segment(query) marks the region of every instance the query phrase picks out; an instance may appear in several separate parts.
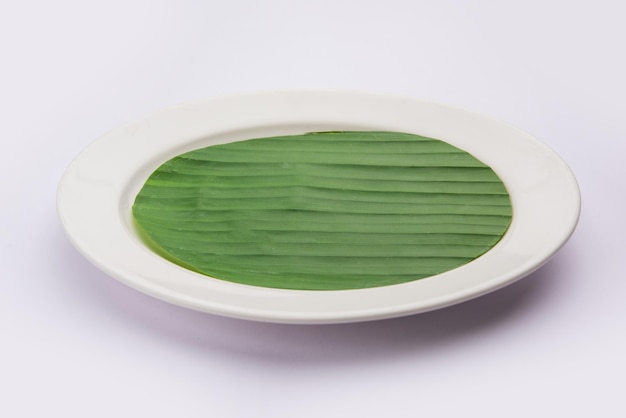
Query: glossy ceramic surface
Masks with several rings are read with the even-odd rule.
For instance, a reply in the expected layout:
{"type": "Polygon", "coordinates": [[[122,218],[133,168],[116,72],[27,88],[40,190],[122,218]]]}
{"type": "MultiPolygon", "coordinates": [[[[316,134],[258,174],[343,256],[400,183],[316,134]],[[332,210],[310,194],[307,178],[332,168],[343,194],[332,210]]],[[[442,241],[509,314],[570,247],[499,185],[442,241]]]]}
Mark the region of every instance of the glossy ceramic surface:
{"type": "Polygon", "coordinates": [[[576,226],[580,208],[580,197],[576,180],[567,166],[554,152],[526,133],[489,117],[459,109],[415,99],[353,92],[292,91],[260,93],[215,99],[180,106],[159,112],[121,127],[97,140],[80,154],[67,169],[58,189],[58,209],[68,237],[82,254],[107,273],[126,284],[165,301],[214,314],[264,321],[298,323],[323,323],[361,321],[413,314],[439,308],[473,298],[510,284],[541,266],[566,242],[576,226]],[[205,146],[252,138],[335,130],[394,131],[411,133],[441,139],[470,153],[493,168],[509,190],[513,207],[513,221],[505,236],[492,250],[466,265],[433,277],[397,285],[367,289],[332,291],[303,291],[263,288],[221,281],[184,269],[162,258],[147,247],[136,232],[130,211],[135,197],[149,175],[162,163],[175,155],[205,146]]]}

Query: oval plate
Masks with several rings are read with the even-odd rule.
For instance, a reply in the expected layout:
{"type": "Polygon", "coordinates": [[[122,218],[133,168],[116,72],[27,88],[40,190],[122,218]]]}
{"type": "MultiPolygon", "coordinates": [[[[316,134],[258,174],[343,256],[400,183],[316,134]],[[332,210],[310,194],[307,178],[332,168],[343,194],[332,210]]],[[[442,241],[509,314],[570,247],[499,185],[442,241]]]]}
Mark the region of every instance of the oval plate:
{"type": "Polygon", "coordinates": [[[193,103],[165,110],[118,128],[93,143],[73,161],[62,178],[58,191],[58,210],[68,237],[82,254],[105,272],[132,287],[160,299],[190,308],[221,315],[263,321],[291,323],[328,323],[362,321],[408,315],[428,311],[468,300],[510,284],[540,267],[567,241],[576,226],[580,210],[580,196],[577,182],[567,165],[550,149],[526,133],[486,116],[430,102],[398,97],[349,92],[309,91],[283,91],[228,97],[193,103]],[[505,236],[492,250],[466,265],[439,275],[403,284],[367,289],[332,291],[298,291],[248,286],[215,279],[185,269],[162,258],[144,244],[134,226],[131,210],[134,199],[149,175],[165,161],[176,155],[202,147],[252,138],[340,130],[405,132],[441,139],[470,153],[491,167],[502,179],[509,191],[513,208],[513,220],[505,236]]]}

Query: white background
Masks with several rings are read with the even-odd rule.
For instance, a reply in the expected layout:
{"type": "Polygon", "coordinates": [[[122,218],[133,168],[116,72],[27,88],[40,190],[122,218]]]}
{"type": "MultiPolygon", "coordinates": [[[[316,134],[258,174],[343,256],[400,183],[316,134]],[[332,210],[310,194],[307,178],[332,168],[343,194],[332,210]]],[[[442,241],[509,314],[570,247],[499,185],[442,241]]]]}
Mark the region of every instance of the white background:
{"type": "Polygon", "coordinates": [[[625,199],[626,113],[626,3],[619,1],[452,1],[275,1],[156,1],[98,1],[4,1],[0,7],[0,138],[2,142],[0,226],[0,417],[210,416],[215,417],[483,417],[626,417],[626,244],[625,199]],[[487,113],[518,126],[544,141],[567,161],[579,179],[583,198],[582,220],[572,239],[545,267],[516,284],[479,299],[439,311],[406,318],[348,325],[304,326],[265,324],[217,317],[166,304],[119,284],[83,259],[64,236],[55,209],[56,186],[66,166],[90,142],[116,126],[159,109],[192,100],[276,88],[336,88],[398,94],[430,99],[487,113]]]}

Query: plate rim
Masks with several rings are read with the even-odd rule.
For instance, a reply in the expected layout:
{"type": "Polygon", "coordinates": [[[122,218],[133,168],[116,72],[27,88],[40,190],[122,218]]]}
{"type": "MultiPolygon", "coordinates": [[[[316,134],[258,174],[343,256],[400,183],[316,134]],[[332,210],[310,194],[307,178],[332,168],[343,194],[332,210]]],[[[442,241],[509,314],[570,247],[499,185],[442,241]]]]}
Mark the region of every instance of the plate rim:
{"type": "MultiPolygon", "coordinates": [[[[508,285],[531,273],[548,261],[571,238],[580,217],[580,190],[574,174],[564,161],[543,142],[509,124],[484,114],[427,100],[387,94],[339,90],[275,90],[225,96],[187,103],[161,110],[123,125],[92,142],[70,163],[59,183],[57,194],[57,210],[66,235],[81,254],[106,273],[129,286],[167,302],[218,315],[270,322],[297,323],[329,323],[362,321],[409,315],[432,310],[469,300],[508,285]],[[568,187],[563,196],[568,202],[560,208],[566,211],[556,231],[549,237],[549,245],[529,263],[520,262],[504,274],[489,273],[490,279],[463,281],[463,275],[478,275],[492,256],[503,253],[521,233],[520,225],[509,229],[499,244],[476,260],[450,272],[403,284],[373,288],[332,291],[308,291],[264,288],[238,284],[210,278],[184,269],[156,255],[144,244],[142,248],[129,216],[129,199],[158,162],[208,142],[246,139],[245,132],[302,129],[306,126],[353,126],[361,116],[361,124],[410,126],[412,122],[408,119],[418,108],[437,120],[455,114],[463,121],[455,120],[471,130],[483,127],[510,134],[517,142],[527,146],[534,158],[531,162],[544,174],[551,171],[562,186],[568,187]],[[126,178],[107,178],[106,170],[112,154],[126,149],[130,153],[120,156],[122,166],[127,167],[126,178]],[[112,253],[118,245],[131,252],[127,257],[139,255],[142,265],[135,264],[123,254],[104,254],[107,248],[97,241],[108,239],[112,253]],[[203,125],[202,117],[217,114],[228,121],[224,123],[208,121],[213,133],[207,133],[207,126],[188,126],[181,123],[200,120],[203,125]],[[98,219],[89,217],[101,210],[83,199],[105,199],[106,192],[110,200],[120,199],[116,202],[100,201],[105,225],[93,225],[98,219]],[[423,280],[448,282],[432,288],[447,287],[420,300],[423,280]],[[258,115],[241,114],[238,121],[232,110],[258,109],[260,102],[266,106],[258,115]],[[154,277],[161,274],[148,264],[158,264],[174,277],[160,277],[158,284],[154,277]],[[343,119],[328,113],[333,109],[345,112],[343,119]],[[156,138],[156,144],[146,153],[146,141],[156,138]],[[382,298],[384,302],[365,304],[358,301],[382,298]],[[117,236],[108,236],[107,228],[116,229],[117,236]],[[373,122],[377,110],[385,115],[373,122]],[[412,300],[400,294],[411,293],[412,300]],[[84,213],[90,207],[93,213],[84,213]]],[[[516,223],[516,207],[527,204],[519,198],[523,191],[510,189],[516,223]]],[[[487,162],[501,178],[506,169],[493,167],[495,159],[492,155],[487,162]]],[[[555,179],[537,178],[537,188],[555,179]]],[[[559,206],[558,196],[541,203],[559,206]]],[[[523,194],[532,197],[539,192],[526,189],[523,194]]],[[[456,138],[439,138],[457,146],[456,138]]],[[[423,127],[437,125],[428,121],[420,121],[423,127]]],[[[495,154],[495,150],[482,150],[487,154],[495,154]]],[[[463,131],[468,138],[476,134],[463,131]]],[[[545,199],[551,196],[539,193],[545,199]]],[[[423,131],[410,133],[429,134],[423,131]]]]}

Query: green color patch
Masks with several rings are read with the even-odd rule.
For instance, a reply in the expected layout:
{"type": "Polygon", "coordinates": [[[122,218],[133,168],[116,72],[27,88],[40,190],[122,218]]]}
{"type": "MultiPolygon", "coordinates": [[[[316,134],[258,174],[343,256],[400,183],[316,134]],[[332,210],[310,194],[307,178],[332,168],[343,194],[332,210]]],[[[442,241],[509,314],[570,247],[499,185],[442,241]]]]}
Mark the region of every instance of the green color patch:
{"type": "Polygon", "coordinates": [[[501,238],[511,222],[512,209],[508,191],[493,170],[468,153],[440,140],[405,133],[385,132],[324,132],[311,134],[253,139],[203,148],[177,156],[166,162],[151,175],[137,196],[133,206],[133,215],[145,239],[155,251],[176,264],[217,279],[263,287],[306,290],[334,290],[376,287],[408,282],[432,276],[462,266],[491,249],[501,238]]]}

